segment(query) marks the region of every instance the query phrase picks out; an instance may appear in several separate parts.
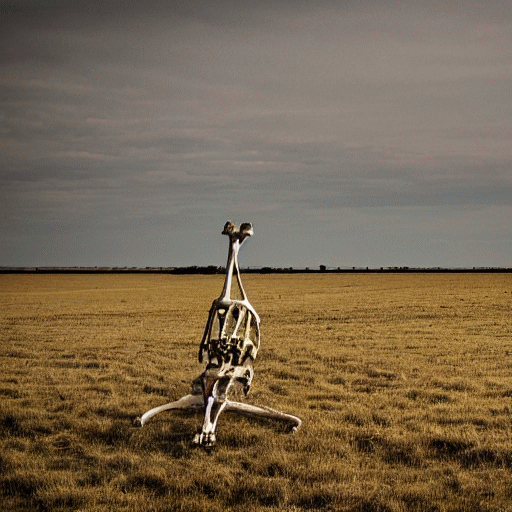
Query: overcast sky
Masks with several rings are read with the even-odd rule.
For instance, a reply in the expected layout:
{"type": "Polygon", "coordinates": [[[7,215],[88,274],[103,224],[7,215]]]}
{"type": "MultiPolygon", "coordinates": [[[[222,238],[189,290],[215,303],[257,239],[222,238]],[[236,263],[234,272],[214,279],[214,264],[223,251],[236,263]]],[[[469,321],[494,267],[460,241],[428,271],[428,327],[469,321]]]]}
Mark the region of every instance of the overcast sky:
{"type": "Polygon", "coordinates": [[[148,266],[225,265],[227,239],[220,234],[225,221],[253,222],[255,233],[241,253],[241,266],[317,267],[388,266],[449,267],[512,266],[512,5],[511,1],[401,0],[177,1],[0,1],[0,121],[1,223],[0,266],[148,266]]]}

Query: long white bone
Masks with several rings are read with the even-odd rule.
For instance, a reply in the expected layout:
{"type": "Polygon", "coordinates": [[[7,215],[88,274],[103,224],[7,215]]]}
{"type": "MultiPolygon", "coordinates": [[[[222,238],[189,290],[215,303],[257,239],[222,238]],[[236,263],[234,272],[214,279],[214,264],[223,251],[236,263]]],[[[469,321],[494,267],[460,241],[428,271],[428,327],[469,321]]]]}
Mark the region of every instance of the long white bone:
{"type": "Polygon", "coordinates": [[[195,395],[189,394],[174,402],[169,403],[152,409],[146,412],[139,420],[140,426],[144,426],[145,423],[152,417],[161,412],[174,409],[186,409],[195,407],[202,408],[204,404],[203,396],[199,395],[195,395]]]}
{"type": "Polygon", "coordinates": [[[227,400],[225,411],[228,412],[236,412],[240,414],[252,417],[261,417],[276,420],[283,421],[289,424],[292,432],[296,432],[303,422],[298,417],[288,414],[283,413],[267,407],[250,405],[250,404],[239,402],[235,402],[227,400]]]}
{"type": "Polygon", "coordinates": [[[193,381],[191,393],[176,401],[149,410],[137,421],[141,427],[155,415],[167,410],[203,408],[204,418],[201,431],[194,437],[194,443],[208,448],[214,445],[216,441],[215,431],[220,414],[224,411],[238,413],[247,416],[265,418],[285,422],[294,433],[301,425],[301,420],[297,417],[268,408],[229,400],[228,395],[233,385],[237,382],[242,383],[244,394],[248,394],[253,377],[253,362],[258,352],[260,341],[260,318],[248,300],[242,284],[238,262],[238,252],[246,238],[253,235],[253,229],[250,223],[243,223],[238,230],[229,220],[225,225],[222,233],[229,236],[229,246],[224,285],[220,296],[213,301],[200,345],[198,359],[206,364],[205,371],[193,381]],[[230,297],[235,279],[241,299],[230,297]]]}

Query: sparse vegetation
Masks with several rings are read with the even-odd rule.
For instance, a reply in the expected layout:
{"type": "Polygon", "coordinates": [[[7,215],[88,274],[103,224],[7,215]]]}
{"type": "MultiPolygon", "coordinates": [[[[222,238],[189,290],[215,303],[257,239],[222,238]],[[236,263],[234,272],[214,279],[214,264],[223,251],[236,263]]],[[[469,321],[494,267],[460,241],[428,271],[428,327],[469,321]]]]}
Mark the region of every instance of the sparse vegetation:
{"type": "Polygon", "coordinates": [[[224,277],[217,275],[0,275],[1,344],[0,349],[0,501],[4,511],[219,511],[223,510],[303,512],[312,510],[401,512],[512,511],[512,339],[512,274],[314,274],[298,275],[245,275],[244,283],[252,304],[261,315],[262,339],[250,401],[295,414],[305,421],[298,435],[289,435],[275,423],[224,414],[218,428],[218,447],[210,453],[191,447],[190,441],[202,421],[196,414],[179,412],[161,414],[142,429],[133,428],[131,420],[149,408],[184,395],[200,369],[195,357],[211,300],[218,295],[224,277]]]}

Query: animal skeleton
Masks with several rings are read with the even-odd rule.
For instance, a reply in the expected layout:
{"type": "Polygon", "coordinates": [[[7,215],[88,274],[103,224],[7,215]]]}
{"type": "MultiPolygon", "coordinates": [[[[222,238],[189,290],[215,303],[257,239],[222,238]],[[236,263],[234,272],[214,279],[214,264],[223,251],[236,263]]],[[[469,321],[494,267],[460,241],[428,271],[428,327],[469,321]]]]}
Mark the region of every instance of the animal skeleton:
{"type": "Polygon", "coordinates": [[[189,409],[204,408],[204,419],[201,431],[193,439],[194,444],[208,448],[213,446],[216,441],[215,431],[221,411],[233,411],[247,416],[268,418],[286,422],[294,433],[301,426],[301,419],[269,408],[228,400],[228,394],[235,383],[241,384],[245,396],[249,392],[254,373],[253,366],[260,344],[260,318],[248,300],[242,284],[238,262],[238,252],[246,238],[253,235],[253,229],[251,223],[242,223],[239,230],[232,222],[227,221],[221,234],[229,235],[229,247],[225,281],[221,296],[213,301],[200,345],[198,359],[206,364],[205,370],[192,382],[191,393],[176,401],[149,410],[138,420],[141,427],[152,417],[161,412],[176,409],[189,409]],[[241,299],[232,298],[232,291],[237,289],[241,299]]]}

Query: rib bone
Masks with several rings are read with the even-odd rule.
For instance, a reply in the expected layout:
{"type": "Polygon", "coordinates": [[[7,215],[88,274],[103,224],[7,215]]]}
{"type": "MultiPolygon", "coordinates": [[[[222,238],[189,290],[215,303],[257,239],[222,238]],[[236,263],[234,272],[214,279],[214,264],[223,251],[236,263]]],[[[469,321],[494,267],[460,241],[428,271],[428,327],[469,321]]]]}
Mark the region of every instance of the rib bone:
{"type": "Polygon", "coordinates": [[[205,362],[205,370],[193,381],[191,393],[176,401],[149,410],[138,420],[141,427],[151,418],[163,411],[179,409],[196,409],[201,406],[205,414],[201,431],[195,436],[193,442],[198,445],[208,448],[214,445],[216,441],[215,431],[219,417],[224,410],[254,417],[261,417],[286,422],[293,433],[301,426],[301,420],[294,416],[276,411],[272,409],[229,400],[228,395],[235,382],[241,384],[245,395],[249,393],[254,373],[253,366],[260,344],[260,318],[248,300],[242,284],[238,262],[238,252],[246,238],[253,235],[253,229],[251,223],[243,223],[238,230],[232,222],[227,221],[222,233],[229,236],[229,246],[224,285],[220,296],[212,302],[199,350],[198,357],[200,363],[205,362]],[[236,282],[239,298],[232,297],[232,290],[236,282]]]}

